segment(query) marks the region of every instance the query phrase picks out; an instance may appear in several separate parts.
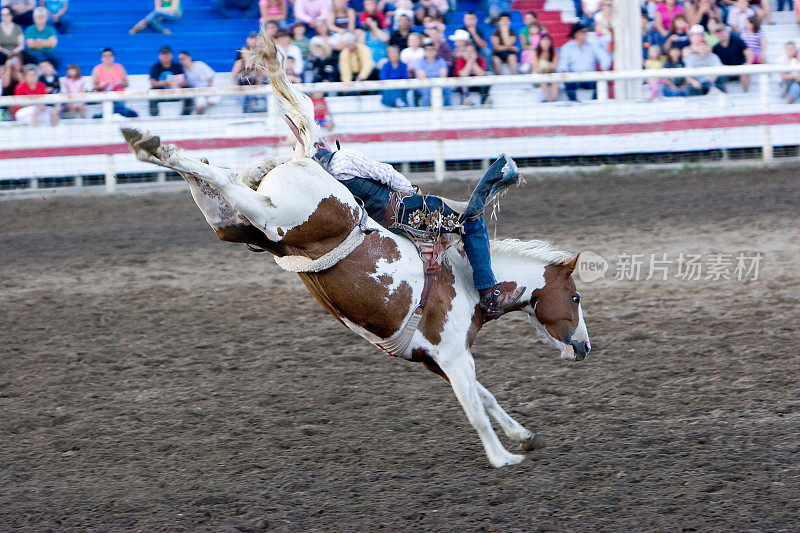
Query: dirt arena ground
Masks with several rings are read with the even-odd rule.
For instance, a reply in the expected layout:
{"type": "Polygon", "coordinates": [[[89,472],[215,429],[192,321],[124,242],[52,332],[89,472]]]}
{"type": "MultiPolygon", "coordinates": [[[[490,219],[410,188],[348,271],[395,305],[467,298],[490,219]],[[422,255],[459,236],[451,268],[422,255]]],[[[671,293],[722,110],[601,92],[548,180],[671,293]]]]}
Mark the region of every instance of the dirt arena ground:
{"type": "MultiPolygon", "coordinates": [[[[534,180],[504,198],[496,235],[550,239],[559,249],[595,251],[612,263],[604,280],[579,284],[594,350],[583,363],[563,365],[554,349],[535,336],[524,316],[510,316],[486,326],[474,349],[479,378],[516,419],[548,439],[548,447],[532,452],[521,465],[493,470],[447,383],[417,365],[389,358],[343,328],[312,299],[295,276],[279,271],[271,258],[216,240],[186,190],[111,196],[61,196],[0,201],[0,530],[283,531],[798,531],[800,527],[800,243],[800,171],[749,170],[534,180]],[[668,280],[615,280],[619,254],[699,254],[703,256],[761,252],[758,280],[681,280],[672,264],[668,280]]],[[[434,190],[456,198],[468,194],[467,183],[452,183],[434,190]]]]}

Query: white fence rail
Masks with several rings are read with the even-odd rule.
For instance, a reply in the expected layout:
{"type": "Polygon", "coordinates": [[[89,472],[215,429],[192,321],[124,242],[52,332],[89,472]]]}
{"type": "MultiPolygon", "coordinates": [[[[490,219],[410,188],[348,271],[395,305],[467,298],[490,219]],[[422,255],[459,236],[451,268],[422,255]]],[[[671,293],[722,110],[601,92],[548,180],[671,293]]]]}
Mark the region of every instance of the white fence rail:
{"type": "MultiPolygon", "coordinates": [[[[335,127],[331,135],[379,159],[431,168],[437,179],[445,179],[447,166],[459,168],[458,161],[482,162],[505,152],[516,158],[572,157],[623,154],[681,153],[756,147],[767,164],[773,161],[773,146],[800,146],[800,111],[782,101],[778,72],[800,72],[800,65],[746,65],[737,67],[517,75],[461,79],[457,78],[310,84],[301,85],[303,91],[339,94],[328,98],[335,127]],[[737,90],[697,97],[618,101],[612,98],[614,80],[751,75],[754,81],[750,94],[737,90]],[[588,101],[589,94],[584,92],[582,102],[539,103],[538,83],[597,82],[597,100],[588,101]],[[385,108],[380,104],[381,92],[389,90],[430,91],[430,107],[385,108]],[[444,105],[464,88],[490,86],[491,105],[444,105]]],[[[118,129],[122,126],[149,129],[190,151],[196,151],[225,166],[242,167],[256,157],[289,153],[286,139],[288,131],[271,104],[264,113],[245,114],[237,107],[243,97],[266,97],[272,92],[269,86],[46,95],[35,97],[0,97],[0,106],[47,104],[92,103],[101,119],[67,119],[54,128],[28,126],[12,122],[0,122],[0,180],[36,187],[42,178],[65,178],[80,183],[76,176],[103,176],[107,190],[114,191],[117,173],[136,174],[156,172],[154,167],[138,162],[128,153],[118,129]],[[212,96],[224,97],[224,103],[205,115],[179,116],[180,103],[161,103],[165,116],[147,117],[149,102],[212,96]],[[139,118],[126,119],[114,114],[114,102],[123,102],[140,112],[139,118]]]]}

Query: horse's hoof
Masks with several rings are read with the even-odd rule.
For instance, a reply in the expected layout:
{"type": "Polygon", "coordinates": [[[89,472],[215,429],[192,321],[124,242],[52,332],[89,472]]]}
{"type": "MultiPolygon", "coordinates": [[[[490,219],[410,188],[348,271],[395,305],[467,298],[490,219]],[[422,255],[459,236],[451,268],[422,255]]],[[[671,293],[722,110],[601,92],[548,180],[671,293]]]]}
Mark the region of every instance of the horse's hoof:
{"type": "Polygon", "coordinates": [[[132,145],[140,140],[144,135],[138,130],[130,128],[121,128],[121,131],[126,142],[130,145],[132,145]]]}
{"type": "Polygon", "coordinates": [[[490,461],[493,467],[497,468],[514,465],[518,464],[525,459],[525,455],[520,455],[508,453],[501,458],[497,458],[490,461]]]}
{"type": "Polygon", "coordinates": [[[545,438],[540,435],[535,435],[519,443],[520,449],[524,451],[531,451],[543,448],[547,446],[547,442],[545,438]]]}
{"type": "Polygon", "coordinates": [[[156,151],[161,145],[161,140],[159,136],[150,136],[140,141],[136,144],[136,148],[148,152],[149,154],[156,155],[156,151]]]}
{"type": "Polygon", "coordinates": [[[208,159],[204,157],[201,157],[200,161],[205,164],[208,165],[210,164],[208,159]]]}

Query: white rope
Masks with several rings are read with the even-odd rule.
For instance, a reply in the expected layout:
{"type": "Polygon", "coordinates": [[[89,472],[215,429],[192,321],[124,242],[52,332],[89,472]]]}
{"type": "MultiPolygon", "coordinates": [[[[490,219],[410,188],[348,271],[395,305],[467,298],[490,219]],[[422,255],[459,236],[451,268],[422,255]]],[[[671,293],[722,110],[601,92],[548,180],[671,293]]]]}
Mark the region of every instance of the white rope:
{"type": "Polygon", "coordinates": [[[330,251],[317,259],[312,259],[302,256],[289,256],[279,257],[275,256],[275,261],[282,269],[292,272],[320,272],[330,268],[346,257],[362,243],[364,239],[364,234],[359,224],[357,224],[345,240],[330,251]]]}

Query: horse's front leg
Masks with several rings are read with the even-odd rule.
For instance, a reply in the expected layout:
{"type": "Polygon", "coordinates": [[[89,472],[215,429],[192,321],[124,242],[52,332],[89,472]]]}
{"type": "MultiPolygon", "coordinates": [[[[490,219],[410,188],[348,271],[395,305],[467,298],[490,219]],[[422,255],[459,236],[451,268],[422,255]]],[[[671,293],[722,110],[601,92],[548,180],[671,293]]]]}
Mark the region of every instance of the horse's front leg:
{"type": "Polygon", "coordinates": [[[469,351],[464,351],[451,357],[439,355],[435,360],[449,380],[455,394],[466,414],[468,419],[479,435],[490,463],[495,467],[500,467],[519,463],[524,459],[523,455],[512,454],[505,449],[497,436],[485,411],[479,390],[479,385],[475,378],[474,361],[469,351]]]}
{"type": "Polygon", "coordinates": [[[499,404],[495,398],[481,383],[476,381],[476,385],[484,407],[489,414],[501,427],[507,436],[519,444],[523,450],[532,450],[544,447],[545,443],[543,438],[536,435],[527,429],[509,415],[499,404]]]}

